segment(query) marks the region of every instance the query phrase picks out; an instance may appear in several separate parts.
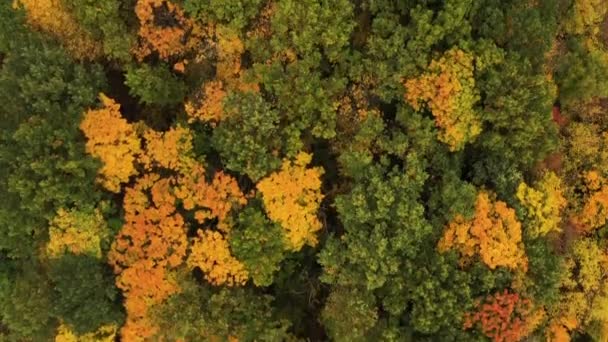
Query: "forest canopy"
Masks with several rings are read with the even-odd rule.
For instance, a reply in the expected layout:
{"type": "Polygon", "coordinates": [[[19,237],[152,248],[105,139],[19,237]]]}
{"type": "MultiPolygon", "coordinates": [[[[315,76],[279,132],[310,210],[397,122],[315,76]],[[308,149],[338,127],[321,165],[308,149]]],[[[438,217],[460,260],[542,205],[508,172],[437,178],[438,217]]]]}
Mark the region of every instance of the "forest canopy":
{"type": "Polygon", "coordinates": [[[0,6],[0,342],[219,341],[548,341],[608,341],[608,3],[603,0],[1,0],[0,6]]]}

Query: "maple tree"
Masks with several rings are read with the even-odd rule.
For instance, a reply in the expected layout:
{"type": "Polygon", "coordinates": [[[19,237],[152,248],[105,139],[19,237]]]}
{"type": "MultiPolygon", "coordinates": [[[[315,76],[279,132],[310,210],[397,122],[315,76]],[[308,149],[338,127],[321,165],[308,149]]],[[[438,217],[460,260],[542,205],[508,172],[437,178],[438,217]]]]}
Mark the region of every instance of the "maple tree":
{"type": "Polygon", "coordinates": [[[426,104],[435,118],[436,125],[440,130],[438,138],[449,146],[451,151],[461,150],[465,143],[472,141],[481,131],[481,125],[479,117],[474,108],[475,103],[479,100],[479,96],[476,92],[473,74],[473,57],[461,50],[450,50],[438,60],[433,60],[428,68],[429,71],[418,78],[406,80],[404,84],[406,89],[405,97],[409,104],[416,110],[421,110],[421,104],[426,104]]]}
{"type": "Polygon", "coordinates": [[[522,241],[521,223],[517,219],[514,209],[509,208],[503,201],[492,201],[489,193],[482,191],[477,194],[474,217],[468,220],[460,215],[456,216],[453,221],[448,224],[441,239],[438,244],[439,251],[444,252],[453,248],[460,252],[462,262],[467,263],[476,253],[487,266],[493,269],[499,266],[526,271],[528,263],[522,241]]]}
{"type": "Polygon", "coordinates": [[[295,251],[299,250],[306,244],[313,246],[317,244],[316,233],[323,227],[317,217],[317,213],[323,196],[321,192],[321,176],[324,171],[321,167],[306,168],[313,158],[309,153],[301,152],[296,156],[295,161],[284,160],[280,171],[274,173],[258,182],[257,188],[261,193],[265,209],[270,219],[282,226],[289,248],[295,251]]]}
{"type": "Polygon", "coordinates": [[[496,342],[520,341],[530,334],[538,325],[541,321],[545,312],[540,309],[535,309],[533,304],[529,299],[523,298],[518,293],[512,293],[506,291],[493,294],[476,303],[476,311],[467,313],[465,319],[464,328],[467,329],[479,324],[482,332],[491,339],[496,342]]]}

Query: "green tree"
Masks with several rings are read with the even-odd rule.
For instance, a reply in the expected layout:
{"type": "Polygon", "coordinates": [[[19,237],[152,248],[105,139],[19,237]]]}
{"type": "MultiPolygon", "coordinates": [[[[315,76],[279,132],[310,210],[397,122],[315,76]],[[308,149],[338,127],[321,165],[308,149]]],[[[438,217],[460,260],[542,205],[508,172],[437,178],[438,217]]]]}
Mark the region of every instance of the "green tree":
{"type": "Polygon", "coordinates": [[[129,93],[133,96],[139,97],[140,102],[146,104],[154,104],[162,106],[174,105],[183,102],[186,92],[186,86],[184,82],[175,75],[169,71],[165,65],[151,66],[148,64],[142,64],[138,66],[132,66],[127,69],[125,77],[126,79],[125,83],[129,88],[129,93]]]}
{"type": "Polygon", "coordinates": [[[221,121],[217,128],[213,131],[212,143],[219,153],[228,169],[246,174],[255,182],[281,165],[280,155],[283,149],[284,138],[279,125],[280,117],[279,112],[271,107],[258,93],[234,93],[225,100],[224,109],[227,114],[227,118],[221,121]]]}
{"type": "Polygon", "coordinates": [[[280,263],[284,257],[284,251],[286,247],[283,242],[283,231],[279,225],[270,221],[259,208],[254,207],[250,207],[239,213],[235,226],[231,231],[229,240],[232,253],[237,259],[243,263],[256,286],[268,286],[272,284],[274,275],[280,268],[280,263]]]}

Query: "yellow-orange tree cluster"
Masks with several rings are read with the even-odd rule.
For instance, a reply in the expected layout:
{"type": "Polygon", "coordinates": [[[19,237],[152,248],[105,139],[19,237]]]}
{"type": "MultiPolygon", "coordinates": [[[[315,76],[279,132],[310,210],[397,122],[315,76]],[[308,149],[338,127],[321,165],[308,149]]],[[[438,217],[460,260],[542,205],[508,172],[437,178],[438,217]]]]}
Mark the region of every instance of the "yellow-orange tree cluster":
{"type": "Polygon", "coordinates": [[[187,241],[183,217],[175,211],[175,198],[170,192],[170,179],[162,178],[156,174],[148,174],[141,177],[134,187],[126,189],[124,202],[125,224],[114,241],[108,259],[117,274],[117,285],[125,294],[125,307],[128,315],[126,323],[121,332],[122,337],[127,340],[145,339],[157,332],[147,317],[148,308],[163,301],[178,290],[178,286],[167,272],[177,267],[182,263],[186,255],[187,241]]]}

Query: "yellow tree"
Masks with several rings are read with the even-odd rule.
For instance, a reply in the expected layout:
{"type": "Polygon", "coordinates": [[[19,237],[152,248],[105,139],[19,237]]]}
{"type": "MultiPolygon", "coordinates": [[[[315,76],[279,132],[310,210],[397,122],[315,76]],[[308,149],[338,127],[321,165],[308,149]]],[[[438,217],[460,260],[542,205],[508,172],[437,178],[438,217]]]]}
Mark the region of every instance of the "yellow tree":
{"type": "Polygon", "coordinates": [[[46,248],[47,254],[52,257],[59,257],[67,252],[74,254],[88,254],[101,259],[101,242],[107,233],[107,228],[105,220],[99,211],[86,212],[75,210],[71,210],[59,209],[56,215],[51,222],[49,230],[49,241],[46,248]]]}
{"type": "Polygon", "coordinates": [[[305,243],[314,247],[317,243],[316,233],[323,227],[317,217],[317,212],[323,197],[321,190],[321,176],[324,171],[321,167],[306,168],[313,158],[310,154],[300,152],[296,158],[295,162],[284,160],[280,170],[263,179],[257,184],[257,188],[261,193],[266,213],[271,220],[280,224],[284,230],[287,244],[292,251],[299,251],[305,243]]]}
{"type": "Polygon", "coordinates": [[[93,59],[101,56],[103,50],[102,45],[93,38],[92,35],[81,27],[66,7],[62,4],[62,0],[15,0],[15,6],[23,6],[26,12],[27,20],[30,26],[47,33],[57,38],[73,56],[79,59],[93,59]]]}
{"type": "Polygon", "coordinates": [[[57,328],[57,333],[55,337],[55,342],[112,342],[116,340],[116,336],[118,328],[114,325],[106,325],[101,327],[96,331],[84,334],[85,335],[79,335],[69,329],[68,325],[62,324],[57,328]]]}
{"type": "Polygon", "coordinates": [[[569,332],[595,321],[604,326],[608,323],[608,312],[606,304],[608,304],[608,287],[606,283],[606,276],[608,272],[608,256],[605,251],[600,248],[595,240],[587,238],[583,238],[575,241],[569,250],[562,267],[563,271],[561,281],[561,293],[558,302],[551,308],[550,313],[551,320],[547,334],[550,341],[569,341],[569,332]]]}
{"type": "Polygon", "coordinates": [[[439,251],[444,252],[450,249],[456,249],[461,255],[461,261],[466,264],[473,256],[478,255],[485,264],[492,269],[501,266],[516,270],[527,271],[527,261],[522,240],[521,225],[517,219],[514,210],[510,208],[503,201],[492,201],[489,194],[482,190],[477,197],[474,218],[467,220],[459,215],[447,225],[444,234],[438,245],[439,251]]]}
{"type": "Polygon", "coordinates": [[[143,134],[145,145],[145,153],[139,158],[139,162],[149,171],[157,167],[175,171],[187,172],[195,163],[192,153],[192,135],[189,129],[185,127],[180,126],[171,128],[168,132],[158,132],[148,128],[143,134]]]}
{"type": "Polygon", "coordinates": [[[567,203],[566,199],[563,195],[563,186],[560,178],[554,172],[547,172],[537,184],[535,189],[522,182],[518,187],[516,195],[521,204],[524,206],[529,223],[528,230],[530,237],[536,237],[543,236],[552,231],[560,231],[561,214],[567,203]]]}
{"type": "Polygon", "coordinates": [[[424,104],[431,112],[435,118],[436,125],[439,129],[438,139],[447,144],[451,151],[460,150],[468,142],[473,140],[481,131],[481,124],[478,115],[473,107],[479,99],[479,95],[475,89],[475,83],[473,73],[473,57],[459,49],[448,50],[440,59],[432,61],[427,72],[416,78],[405,80],[404,84],[406,89],[405,100],[416,110],[420,110],[424,104]]]}
{"type": "Polygon", "coordinates": [[[215,231],[207,230],[203,231],[199,230],[198,235],[193,241],[190,254],[187,261],[189,267],[193,268],[198,267],[204,272],[206,278],[211,284],[220,285],[232,286],[245,284],[248,278],[248,273],[244,265],[231,254],[228,242],[221,233],[215,231]]]}
{"type": "Polygon", "coordinates": [[[130,176],[137,174],[135,163],[141,151],[139,138],[133,126],[121,117],[119,104],[101,93],[100,98],[104,108],[93,110],[88,110],[85,114],[80,127],[87,139],[86,148],[87,152],[102,161],[103,165],[99,172],[100,183],[108,190],[116,193],[120,192],[120,185],[129,181],[130,176]]]}

